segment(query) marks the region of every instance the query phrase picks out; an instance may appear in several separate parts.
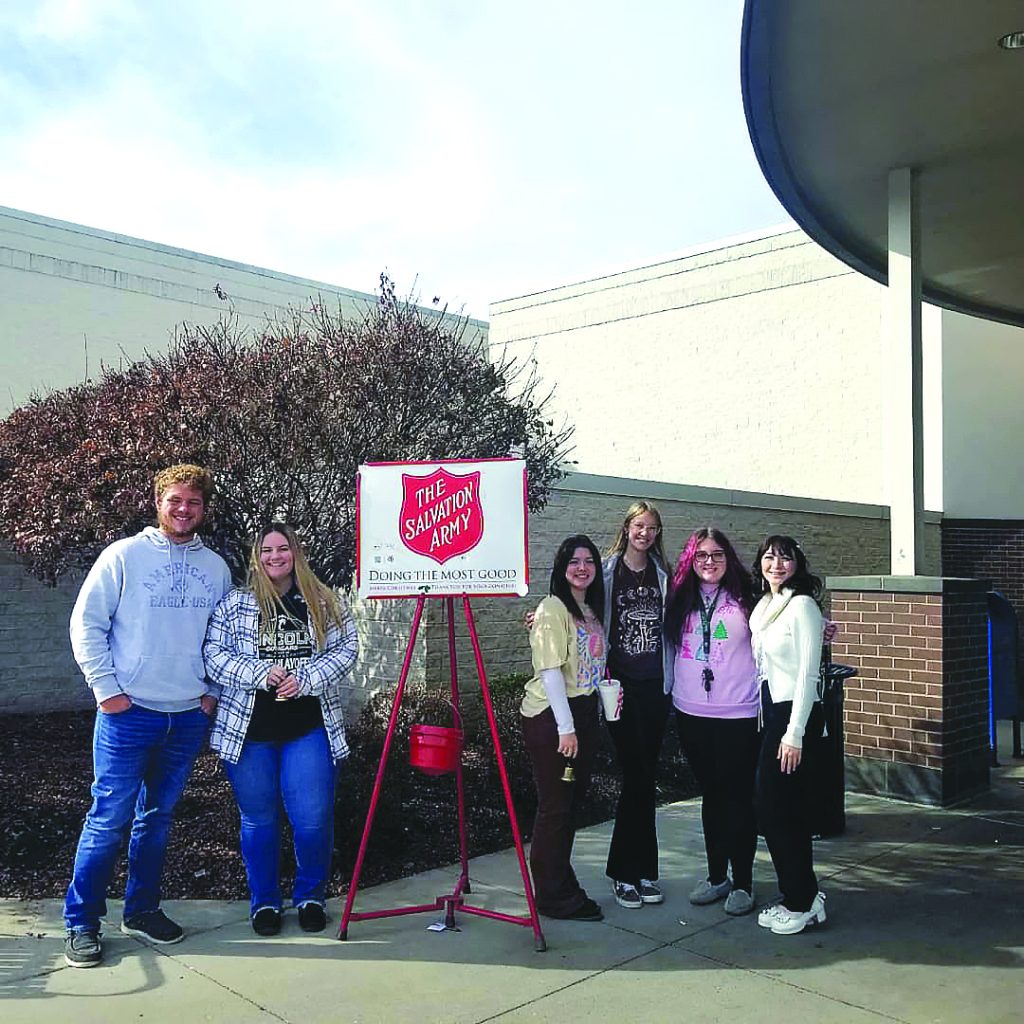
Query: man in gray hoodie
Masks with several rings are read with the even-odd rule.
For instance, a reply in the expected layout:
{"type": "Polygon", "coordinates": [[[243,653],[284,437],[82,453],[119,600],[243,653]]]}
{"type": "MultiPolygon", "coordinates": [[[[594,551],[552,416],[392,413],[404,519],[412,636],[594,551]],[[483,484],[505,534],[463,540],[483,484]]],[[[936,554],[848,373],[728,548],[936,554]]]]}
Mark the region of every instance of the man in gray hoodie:
{"type": "Polygon", "coordinates": [[[212,475],[202,467],[182,463],[159,472],[153,484],[158,525],[107,546],[88,573],[72,612],[70,629],[73,652],[98,705],[93,744],[94,762],[93,802],[84,821],[64,910],[66,927],[65,962],[72,967],[93,967],[101,961],[100,922],[106,913],[106,896],[127,824],[131,822],[122,931],[161,944],[180,942],[184,931],[160,910],[160,881],[174,806],[182,792],[216,706],[215,693],[206,680],[201,650],[207,623],[216,604],[230,586],[230,573],[222,558],[205,547],[197,534],[214,488],[212,475]]]}

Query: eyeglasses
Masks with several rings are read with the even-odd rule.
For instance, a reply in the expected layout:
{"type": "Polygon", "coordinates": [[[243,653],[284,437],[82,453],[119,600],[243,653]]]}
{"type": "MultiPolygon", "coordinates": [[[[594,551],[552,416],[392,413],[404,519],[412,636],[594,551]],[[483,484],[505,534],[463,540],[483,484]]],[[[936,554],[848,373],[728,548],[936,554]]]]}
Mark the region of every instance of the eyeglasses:
{"type": "Polygon", "coordinates": [[[726,561],[726,553],[720,550],[709,552],[697,551],[694,556],[694,561],[698,564],[705,564],[709,562],[716,564],[724,564],[726,561]]]}
{"type": "Polygon", "coordinates": [[[632,533],[643,533],[658,534],[661,528],[655,525],[651,526],[639,524],[632,524],[629,528],[632,533]]]}

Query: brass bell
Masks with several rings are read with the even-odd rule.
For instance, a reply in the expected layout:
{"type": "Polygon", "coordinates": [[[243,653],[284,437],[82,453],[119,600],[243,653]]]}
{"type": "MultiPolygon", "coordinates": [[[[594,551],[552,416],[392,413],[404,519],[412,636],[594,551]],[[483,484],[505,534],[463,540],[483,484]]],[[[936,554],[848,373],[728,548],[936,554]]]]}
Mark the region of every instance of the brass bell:
{"type": "Polygon", "coordinates": [[[574,769],[571,762],[567,760],[563,773],[560,780],[567,783],[573,783],[575,780],[575,776],[574,769]]]}

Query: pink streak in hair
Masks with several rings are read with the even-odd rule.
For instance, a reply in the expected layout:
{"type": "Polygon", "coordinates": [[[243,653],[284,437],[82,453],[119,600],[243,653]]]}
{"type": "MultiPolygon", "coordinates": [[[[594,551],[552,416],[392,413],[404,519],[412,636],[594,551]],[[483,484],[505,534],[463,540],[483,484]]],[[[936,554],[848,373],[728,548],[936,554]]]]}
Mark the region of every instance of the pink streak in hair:
{"type": "Polygon", "coordinates": [[[691,570],[698,542],[697,537],[697,532],[693,532],[678,559],[677,566],[672,581],[672,591],[676,590],[683,582],[691,570]]]}

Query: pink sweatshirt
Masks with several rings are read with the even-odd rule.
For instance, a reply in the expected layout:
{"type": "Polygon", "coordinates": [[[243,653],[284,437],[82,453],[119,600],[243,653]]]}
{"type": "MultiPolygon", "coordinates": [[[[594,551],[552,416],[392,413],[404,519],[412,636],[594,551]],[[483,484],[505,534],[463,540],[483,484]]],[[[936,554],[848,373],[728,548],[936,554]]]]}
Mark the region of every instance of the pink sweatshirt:
{"type": "MultiPolygon", "coordinates": [[[[681,711],[694,716],[732,719],[757,717],[758,712],[759,690],[751,644],[751,636],[746,612],[736,600],[722,590],[710,621],[711,633],[710,666],[714,674],[709,693],[704,689],[703,670],[709,664],[703,648],[703,633],[701,615],[696,610],[689,615],[680,635],[674,666],[673,705],[681,711]]],[[[713,597],[716,588],[701,584],[704,599],[713,597]]]]}

